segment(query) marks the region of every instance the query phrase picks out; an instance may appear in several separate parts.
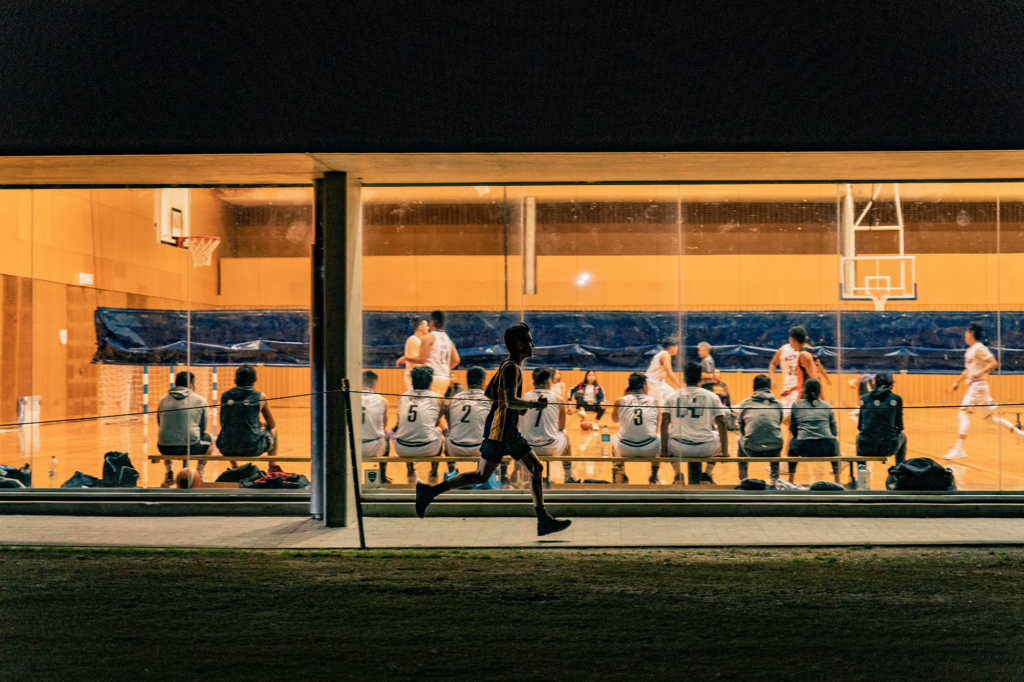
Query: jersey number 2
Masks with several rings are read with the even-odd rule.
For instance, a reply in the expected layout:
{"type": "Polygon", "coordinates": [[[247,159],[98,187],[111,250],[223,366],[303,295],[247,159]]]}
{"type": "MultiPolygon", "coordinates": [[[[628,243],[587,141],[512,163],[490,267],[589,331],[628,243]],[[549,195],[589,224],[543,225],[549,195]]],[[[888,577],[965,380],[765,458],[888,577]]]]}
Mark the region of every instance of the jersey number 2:
{"type": "Polygon", "coordinates": [[[463,415],[459,422],[460,423],[469,423],[470,405],[463,405],[463,415]]]}

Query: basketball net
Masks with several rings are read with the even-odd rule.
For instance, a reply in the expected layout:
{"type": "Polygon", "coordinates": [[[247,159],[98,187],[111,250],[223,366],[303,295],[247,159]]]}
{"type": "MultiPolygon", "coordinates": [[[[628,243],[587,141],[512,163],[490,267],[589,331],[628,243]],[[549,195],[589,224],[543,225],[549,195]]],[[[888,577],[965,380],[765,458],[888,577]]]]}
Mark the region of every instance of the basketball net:
{"type": "Polygon", "coordinates": [[[189,236],[189,237],[180,238],[180,246],[189,250],[192,256],[193,266],[207,266],[211,265],[212,259],[212,254],[222,240],[218,237],[189,236]]]}
{"type": "Polygon", "coordinates": [[[883,290],[871,290],[869,293],[874,304],[875,311],[884,311],[886,303],[890,296],[890,292],[883,290]]]}

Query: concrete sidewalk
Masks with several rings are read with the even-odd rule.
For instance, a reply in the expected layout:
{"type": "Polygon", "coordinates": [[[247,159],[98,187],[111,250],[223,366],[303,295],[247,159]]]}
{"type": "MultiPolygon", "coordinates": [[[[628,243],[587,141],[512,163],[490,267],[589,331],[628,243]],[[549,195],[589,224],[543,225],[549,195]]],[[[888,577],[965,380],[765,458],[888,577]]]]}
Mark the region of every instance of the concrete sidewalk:
{"type": "MultiPolygon", "coordinates": [[[[752,546],[919,545],[1024,544],[1024,519],[803,518],[785,517],[688,517],[680,518],[581,518],[565,532],[538,540],[533,518],[434,518],[422,519],[369,518],[365,520],[367,545],[371,548],[540,548],[752,546]]],[[[0,546],[18,545],[237,548],[358,548],[357,528],[325,529],[320,522],[276,517],[121,517],[5,516],[0,519],[0,546]]]]}

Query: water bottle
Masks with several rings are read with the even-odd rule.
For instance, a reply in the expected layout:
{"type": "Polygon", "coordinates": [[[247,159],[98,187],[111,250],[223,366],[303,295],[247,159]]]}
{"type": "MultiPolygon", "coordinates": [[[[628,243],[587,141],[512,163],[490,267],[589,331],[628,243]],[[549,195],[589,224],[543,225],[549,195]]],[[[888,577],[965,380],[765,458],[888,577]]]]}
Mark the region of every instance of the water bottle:
{"type": "Polygon", "coordinates": [[[857,490],[870,490],[870,472],[864,463],[860,463],[858,469],[858,473],[856,487],[857,490]]]}
{"type": "Polygon", "coordinates": [[[58,487],[55,479],[57,472],[58,465],[58,461],[55,457],[51,456],[51,462],[49,470],[49,487],[52,488],[58,487]]]}
{"type": "Polygon", "coordinates": [[[601,429],[601,445],[600,456],[605,457],[609,456],[606,452],[606,447],[610,449],[610,433],[608,425],[604,425],[601,429]],[[605,443],[609,443],[608,447],[605,443]]]}

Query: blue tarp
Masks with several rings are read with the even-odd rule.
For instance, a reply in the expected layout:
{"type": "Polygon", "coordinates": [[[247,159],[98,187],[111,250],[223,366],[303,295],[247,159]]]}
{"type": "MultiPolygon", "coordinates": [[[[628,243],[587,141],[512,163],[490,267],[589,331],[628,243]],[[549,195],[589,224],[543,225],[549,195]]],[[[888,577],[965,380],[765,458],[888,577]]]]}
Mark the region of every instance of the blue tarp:
{"type": "MultiPolygon", "coordinates": [[[[725,370],[765,370],[776,349],[787,341],[789,326],[803,323],[825,367],[835,372],[840,359],[843,371],[895,371],[956,373],[962,370],[964,349],[963,330],[970,321],[981,322],[990,338],[996,336],[996,313],[929,311],[892,312],[778,311],[708,312],[617,312],[613,311],[551,312],[526,312],[525,316],[538,346],[529,366],[544,364],[565,369],[576,367],[620,371],[646,368],[662,336],[684,334],[688,357],[696,357],[696,345],[703,340],[712,344],[718,366],[725,370]]],[[[196,365],[228,365],[246,363],[286,366],[309,366],[309,313],[302,310],[205,310],[192,312],[192,362],[196,365]]],[[[185,311],[100,308],[96,312],[97,351],[93,362],[120,364],[185,364],[185,311]]],[[[521,320],[520,312],[449,312],[445,328],[458,348],[464,364],[496,368],[504,354],[503,329],[521,320]]],[[[375,368],[394,367],[415,320],[424,313],[370,311],[364,313],[364,365],[375,368]]],[[[991,342],[992,351],[1002,354],[1003,372],[1024,373],[1024,312],[1003,312],[1000,320],[1002,348],[991,342]]]]}

